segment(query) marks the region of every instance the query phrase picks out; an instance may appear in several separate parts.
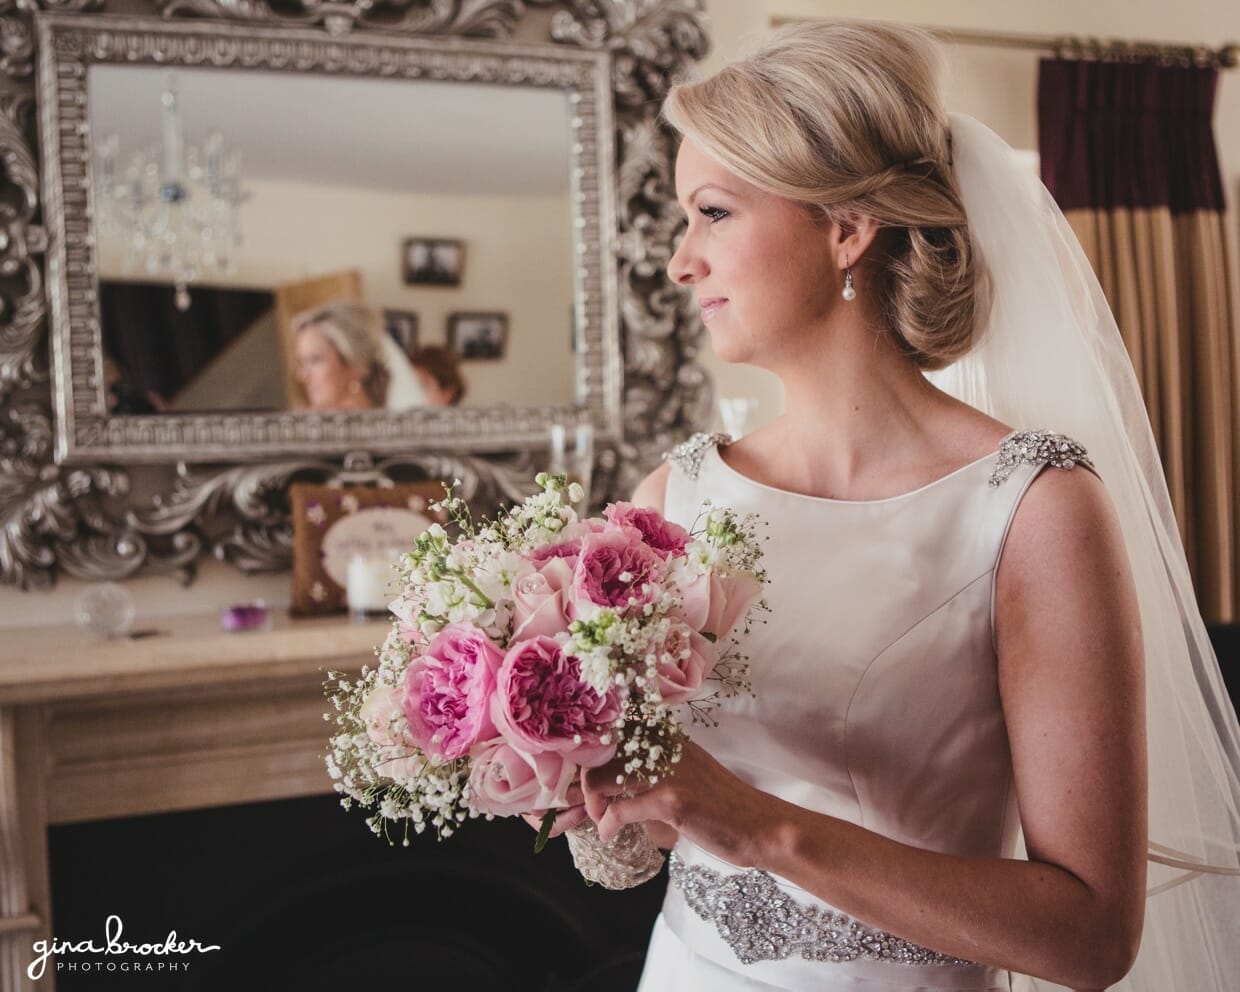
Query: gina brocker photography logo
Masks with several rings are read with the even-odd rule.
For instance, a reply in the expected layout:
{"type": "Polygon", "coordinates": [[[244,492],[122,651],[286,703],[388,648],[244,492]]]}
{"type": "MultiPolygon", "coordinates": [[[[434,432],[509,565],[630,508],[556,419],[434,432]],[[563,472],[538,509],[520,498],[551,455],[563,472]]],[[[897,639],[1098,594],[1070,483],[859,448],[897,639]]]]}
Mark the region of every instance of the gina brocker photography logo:
{"type": "Polygon", "coordinates": [[[31,981],[42,978],[52,957],[56,957],[55,968],[56,972],[139,973],[183,973],[188,971],[196,955],[221,950],[219,945],[201,943],[196,939],[179,937],[174,929],[164,939],[152,942],[133,943],[123,937],[123,922],[118,915],[109,915],[106,920],[102,945],[96,939],[64,940],[54,937],[33,942],[32,948],[35,956],[26,971],[31,981]]]}

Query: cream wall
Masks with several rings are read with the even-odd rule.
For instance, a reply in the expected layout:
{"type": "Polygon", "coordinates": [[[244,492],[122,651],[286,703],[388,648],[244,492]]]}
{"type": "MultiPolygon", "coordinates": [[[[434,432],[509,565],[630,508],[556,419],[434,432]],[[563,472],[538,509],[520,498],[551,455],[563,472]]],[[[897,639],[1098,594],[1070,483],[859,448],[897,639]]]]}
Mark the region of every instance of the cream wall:
{"type": "MultiPolygon", "coordinates": [[[[1090,4],[1052,0],[1033,5],[954,0],[935,3],[918,0],[837,0],[706,0],[712,23],[713,51],[704,64],[707,72],[761,34],[772,15],[861,16],[905,20],[921,24],[1050,34],[1069,33],[1214,44],[1240,39],[1240,5],[1228,0],[1188,0],[1174,5],[1130,0],[1094,0],[1090,4]]],[[[952,49],[951,105],[979,116],[1016,145],[1033,146],[1036,53],[959,47],[952,49]]],[[[126,584],[138,601],[140,626],[167,614],[207,611],[228,603],[262,596],[277,604],[288,603],[288,576],[244,577],[232,569],[209,560],[195,585],[183,590],[166,578],[143,578],[126,584]]],[[[66,578],[51,594],[21,594],[8,587],[0,588],[0,627],[68,621],[81,583],[66,578]]],[[[1234,203],[1240,190],[1240,70],[1223,74],[1216,124],[1228,193],[1233,203],[1229,229],[1234,239],[1237,225],[1234,203]]],[[[768,418],[782,406],[779,384],[762,372],[718,364],[706,344],[701,359],[717,375],[720,395],[758,395],[768,418]]],[[[422,224],[412,212],[407,218],[377,217],[374,242],[383,264],[394,268],[398,239],[409,233],[449,234],[461,228],[450,225],[451,216],[422,224]]],[[[545,249],[529,230],[511,230],[504,235],[502,252],[516,264],[528,261],[536,272],[545,249]]],[[[411,306],[423,314],[424,333],[437,331],[429,300],[411,306]]],[[[387,305],[400,306],[400,297],[377,298],[387,305]]]]}
{"type": "MultiPolygon", "coordinates": [[[[236,270],[228,279],[211,281],[251,287],[273,287],[281,283],[350,268],[362,270],[367,301],[379,307],[417,312],[420,344],[446,344],[447,317],[451,311],[504,311],[510,315],[508,346],[503,360],[467,361],[462,366],[468,385],[467,402],[524,405],[573,403],[574,359],[570,346],[572,293],[572,245],[569,195],[516,196],[402,194],[334,186],[248,180],[243,185],[251,197],[242,209],[243,246],[238,254],[236,270]],[[454,238],[465,242],[464,278],[460,287],[408,286],[403,284],[401,262],[403,240],[412,236],[454,238]]],[[[100,274],[123,277],[123,247],[100,239],[100,274]]]]}
{"type": "MultiPolygon", "coordinates": [[[[1056,36],[1063,34],[1212,45],[1240,41],[1240,4],[1230,0],[1186,0],[1177,4],[1144,0],[1043,0],[1039,3],[997,3],[979,0],[705,0],[712,23],[713,48],[702,68],[707,74],[758,41],[774,17],[851,17],[893,20],[927,26],[1056,36]]],[[[1038,52],[958,45],[949,47],[948,107],[978,117],[1016,147],[1036,149],[1035,103],[1038,52]]],[[[1240,225],[1235,201],[1240,200],[1240,69],[1223,72],[1214,124],[1228,198],[1233,288],[1240,284],[1237,244],[1240,225]]],[[[699,359],[715,378],[719,396],[755,396],[760,402],[758,422],[765,422],[783,410],[783,391],[777,379],[759,369],[721,364],[705,342],[699,359]]]]}

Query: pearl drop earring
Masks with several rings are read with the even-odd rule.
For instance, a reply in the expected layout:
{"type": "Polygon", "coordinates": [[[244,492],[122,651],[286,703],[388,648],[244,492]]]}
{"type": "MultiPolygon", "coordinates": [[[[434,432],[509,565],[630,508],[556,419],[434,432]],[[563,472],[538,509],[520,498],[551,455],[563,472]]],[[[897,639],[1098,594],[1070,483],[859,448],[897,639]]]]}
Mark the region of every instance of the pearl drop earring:
{"type": "Polygon", "coordinates": [[[854,301],[857,295],[853,283],[853,277],[851,268],[847,268],[845,274],[845,279],[842,295],[843,300],[850,302],[854,301]]]}

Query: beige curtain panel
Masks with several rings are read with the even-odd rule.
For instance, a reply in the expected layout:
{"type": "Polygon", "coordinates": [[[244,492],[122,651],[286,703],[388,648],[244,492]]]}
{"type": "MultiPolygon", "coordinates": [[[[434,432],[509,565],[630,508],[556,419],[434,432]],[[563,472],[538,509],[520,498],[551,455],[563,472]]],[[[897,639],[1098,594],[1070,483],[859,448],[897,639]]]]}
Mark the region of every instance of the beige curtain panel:
{"type": "Polygon", "coordinates": [[[1214,68],[1044,59],[1039,75],[1039,137],[1044,181],[1067,215],[1096,271],[1112,307],[1141,384],[1203,614],[1209,622],[1240,620],[1240,470],[1240,408],[1235,301],[1230,298],[1222,184],[1210,122],[1218,76],[1214,68]]]}

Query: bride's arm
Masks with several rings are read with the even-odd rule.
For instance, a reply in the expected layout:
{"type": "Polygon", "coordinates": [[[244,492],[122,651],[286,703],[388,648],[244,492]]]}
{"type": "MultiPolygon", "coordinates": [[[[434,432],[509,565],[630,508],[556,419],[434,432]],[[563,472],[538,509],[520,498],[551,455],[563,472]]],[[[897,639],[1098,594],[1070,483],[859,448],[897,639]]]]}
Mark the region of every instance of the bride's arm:
{"type": "Polygon", "coordinates": [[[587,806],[606,838],[627,819],[660,819],[728,862],[770,870],[873,926],[947,954],[1032,975],[1077,989],[1103,988],[1119,980],[1132,965],[1141,935],[1145,901],[1146,805],[1143,658],[1137,603],[1118,525],[1101,483],[1088,471],[1047,470],[1029,488],[1013,520],[998,571],[995,602],[999,684],[1012,754],[1016,790],[1029,861],[958,857],[917,849],[833,817],[811,812],[752,789],[696,747],[688,747],[676,775],[647,794],[606,804],[606,773],[587,777],[587,806]]]}

